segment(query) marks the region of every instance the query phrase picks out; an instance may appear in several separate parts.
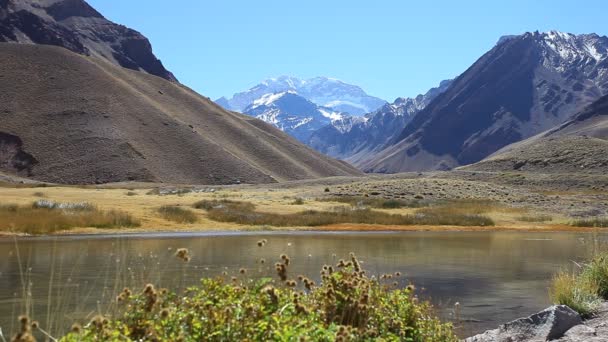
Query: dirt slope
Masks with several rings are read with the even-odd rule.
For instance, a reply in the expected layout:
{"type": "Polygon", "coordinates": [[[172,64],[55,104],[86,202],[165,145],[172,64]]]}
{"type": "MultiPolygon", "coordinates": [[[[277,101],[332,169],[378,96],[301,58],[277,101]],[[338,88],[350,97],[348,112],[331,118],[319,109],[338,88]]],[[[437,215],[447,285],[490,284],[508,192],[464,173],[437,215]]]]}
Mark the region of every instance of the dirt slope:
{"type": "Polygon", "coordinates": [[[608,96],[604,96],[576,115],[572,119],[557,127],[520,142],[507,146],[494,154],[478,163],[463,167],[462,169],[485,171],[526,171],[550,173],[594,173],[605,174],[608,170],[608,96]]]}
{"type": "Polygon", "coordinates": [[[35,179],[66,184],[115,182],[129,180],[180,183],[226,184],[231,183],[259,183],[342,175],[357,175],[361,173],[347,164],[325,157],[313,151],[276,129],[256,119],[224,110],[208,99],[183,86],[155,76],[122,68],[100,59],[78,55],[62,48],[38,45],[0,44],[0,160],[0,169],[35,179]]]}

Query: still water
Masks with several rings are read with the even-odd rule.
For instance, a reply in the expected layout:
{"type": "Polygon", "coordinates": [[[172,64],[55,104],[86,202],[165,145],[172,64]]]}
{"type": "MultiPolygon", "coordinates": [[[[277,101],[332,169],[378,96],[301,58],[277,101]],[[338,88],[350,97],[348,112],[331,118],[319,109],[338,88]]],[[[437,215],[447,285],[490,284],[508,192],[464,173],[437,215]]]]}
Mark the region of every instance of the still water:
{"type": "Polygon", "coordinates": [[[138,290],[148,283],[174,289],[196,284],[201,277],[214,276],[227,272],[228,276],[237,275],[240,268],[247,268],[249,277],[274,276],[273,265],[282,253],[288,254],[292,260],[290,271],[294,275],[303,274],[318,280],[320,268],[325,264],[332,264],[354,252],[363,262],[363,266],[371,275],[401,271],[400,286],[414,283],[422,296],[437,305],[441,318],[451,319],[455,302],[460,302],[462,328],[459,334],[468,335],[479,332],[515,318],[533,313],[549,305],[547,287],[553,273],[587,257],[594,240],[605,240],[608,236],[582,233],[466,232],[341,233],[224,233],[202,234],[154,234],[123,236],[88,236],[14,239],[0,239],[0,327],[5,333],[16,329],[16,316],[26,311],[43,326],[59,334],[74,322],[111,309],[108,305],[125,285],[138,290]],[[191,251],[192,260],[185,264],[174,257],[175,249],[185,247],[191,251]],[[258,247],[257,240],[268,239],[265,247],[258,247]],[[263,257],[265,264],[258,263],[263,257]]]}

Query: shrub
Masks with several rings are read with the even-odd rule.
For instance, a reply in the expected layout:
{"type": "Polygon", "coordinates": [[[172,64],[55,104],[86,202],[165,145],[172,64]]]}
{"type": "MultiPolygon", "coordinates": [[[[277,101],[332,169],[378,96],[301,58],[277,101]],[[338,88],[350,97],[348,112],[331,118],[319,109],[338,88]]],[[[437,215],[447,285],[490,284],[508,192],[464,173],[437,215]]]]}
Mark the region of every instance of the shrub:
{"type": "Polygon", "coordinates": [[[528,215],[520,216],[516,218],[518,221],[525,222],[548,222],[553,220],[552,216],[538,214],[540,215],[528,215]]]}
{"type": "Polygon", "coordinates": [[[44,193],[42,192],[34,192],[33,195],[35,197],[46,197],[44,193]]]}
{"type": "Polygon", "coordinates": [[[320,199],[318,201],[335,202],[344,203],[359,207],[365,207],[385,209],[412,208],[418,208],[429,205],[427,204],[429,203],[418,200],[390,199],[350,196],[338,196],[334,197],[328,197],[320,199]]]}
{"type": "Polygon", "coordinates": [[[242,278],[227,282],[223,278],[203,279],[199,285],[188,289],[179,295],[163,289],[157,289],[151,284],[134,294],[127,288],[118,297],[119,312],[113,317],[95,317],[91,323],[64,337],[62,341],[98,341],[124,339],[130,340],[187,341],[215,340],[220,341],[295,341],[304,339],[314,341],[363,341],[371,340],[394,341],[447,342],[458,341],[451,324],[440,322],[435,316],[429,303],[417,300],[413,286],[401,289],[366,276],[355,257],[334,267],[324,266],[322,273],[322,281],[318,286],[306,277],[298,277],[298,281],[286,279],[289,272],[289,259],[286,255],[277,266],[277,272],[281,280],[277,281],[268,278],[255,281],[242,278]]]}
{"type": "Polygon", "coordinates": [[[138,193],[133,191],[129,191],[125,194],[128,196],[134,196],[138,195],[138,193]]]}
{"type": "Polygon", "coordinates": [[[581,273],[581,277],[587,281],[596,285],[597,287],[597,294],[604,299],[608,299],[608,253],[601,253],[592,259],[589,263],[584,265],[581,273]]]}
{"type": "Polygon", "coordinates": [[[282,214],[259,212],[254,211],[255,207],[251,203],[228,201],[204,201],[196,203],[194,207],[206,209],[210,219],[221,222],[229,222],[247,225],[267,225],[281,227],[306,226],[319,226],[344,223],[390,225],[447,225],[470,226],[486,226],[495,224],[492,220],[486,217],[478,215],[445,215],[433,213],[428,213],[412,215],[400,215],[371,210],[366,208],[347,208],[339,207],[331,211],[306,210],[298,213],[282,214]]]}
{"type": "Polygon", "coordinates": [[[198,216],[192,211],[188,209],[175,206],[171,206],[165,205],[167,206],[162,206],[157,210],[160,215],[165,219],[171,221],[179,223],[194,223],[198,221],[198,216]]]}
{"type": "Polygon", "coordinates": [[[588,227],[607,228],[608,226],[608,218],[604,217],[597,217],[595,218],[576,220],[570,223],[571,226],[580,227],[588,227]]]}
{"type": "Polygon", "coordinates": [[[297,205],[302,205],[304,204],[304,200],[301,198],[297,198],[290,204],[297,205]]]}
{"type": "Polygon", "coordinates": [[[193,207],[197,209],[202,209],[207,210],[229,208],[233,210],[242,211],[253,211],[255,208],[255,204],[247,202],[235,201],[224,199],[221,200],[202,200],[194,203],[193,207]]]}
{"type": "Polygon", "coordinates": [[[570,272],[561,271],[552,280],[551,286],[549,292],[550,298],[554,304],[566,305],[576,311],[584,317],[588,317],[597,311],[601,303],[601,299],[598,295],[598,288],[596,284],[588,278],[579,276],[570,272]]]}
{"type": "Polygon", "coordinates": [[[140,225],[140,222],[129,214],[118,210],[103,211],[88,203],[61,203],[40,200],[35,202],[29,206],[5,205],[0,206],[0,229],[31,234],[45,234],[77,227],[112,228],[121,227],[136,227],[140,225]]]}

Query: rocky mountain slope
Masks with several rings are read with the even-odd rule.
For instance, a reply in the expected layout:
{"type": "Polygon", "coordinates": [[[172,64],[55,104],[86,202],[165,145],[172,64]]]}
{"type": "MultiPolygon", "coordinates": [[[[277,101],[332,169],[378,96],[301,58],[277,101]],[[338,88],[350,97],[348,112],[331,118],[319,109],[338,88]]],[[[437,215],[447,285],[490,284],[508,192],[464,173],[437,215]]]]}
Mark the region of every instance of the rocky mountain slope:
{"type": "Polygon", "coordinates": [[[386,103],[384,100],[368,95],[362,88],[338,80],[325,77],[319,77],[303,80],[298,78],[287,76],[283,76],[276,78],[272,78],[264,81],[249,90],[235,94],[229,99],[224,97],[215,101],[226,109],[242,112],[249,106],[264,96],[271,94],[280,93],[289,91],[294,92],[319,106],[329,108],[334,111],[339,112],[344,112],[354,115],[362,115],[374,111],[386,103]]]}
{"type": "Polygon", "coordinates": [[[552,31],[547,33],[536,32],[506,37],[455,80],[449,88],[415,116],[400,134],[396,142],[373,156],[357,163],[364,171],[390,173],[403,171],[440,170],[477,162],[505,146],[537,134],[566,121],[584,107],[608,92],[608,38],[594,34],[576,35],[552,31]]]}
{"type": "Polygon", "coordinates": [[[279,130],[259,120],[240,114],[226,111],[214,103],[183,86],[152,75],[119,67],[103,59],[76,54],[66,49],[52,46],[0,43],[0,171],[45,181],[72,184],[116,182],[128,180],[198,184],[260,183],[341,175],[360,175],[358,171],[345,163],[328,158],[311,150],[279,130]]]}
{"type": "Polygon", "coordinates": [[[424,108],[437,96],[445,91],[451,85],[451,80],[441,81],[440,87],[433,88],[425,94],[418,95],[414,98],[397,98],[392,104],[386,104],[376,111],[365,115],[363,120],[359,119],[346,125],[327,125],[314,132],[309,140],[308,144],[315,149],[330,156],[346,160],[355,164],[386,147],[402,130],[417,113],[424,108]]]}
{"type": "Polygon", "coordinates": [[[307,143],[311,134],[322,127],[329,125],[333,127],[333,123],[336,122],[336,129],[340,129],[342,122],[349,116],[327,108],[321,107],[302,97],[292,91],[278,93],[265,95],[246,108],[243,113],[254,117],[273,125],[302,142],[307,143]]]}
{"type": "Polygon", "coordinates": [[[117,65],[135,70],[143,71],[172,81],[176,80],[173,74],[166,69],[153,53],[149,40],[138,32],[122,25],[116,24],[106,19],[97,11],[83,0],[0,0],[0,42],[7,42],[27,44],[41,44],[61,46],[77,53],[105,59],[117,65]]]}
{"type": "Polygon", "coordinates": [[[604,96],[568,121],[557,127],[522,141],[505,147],[489,157],[477,163],[463,167],[462,169],[471,170],[499,172],[510,171],[522,171],[548,173],[594,173],[605,174],[608,168],[608,96],[604,96]]]}

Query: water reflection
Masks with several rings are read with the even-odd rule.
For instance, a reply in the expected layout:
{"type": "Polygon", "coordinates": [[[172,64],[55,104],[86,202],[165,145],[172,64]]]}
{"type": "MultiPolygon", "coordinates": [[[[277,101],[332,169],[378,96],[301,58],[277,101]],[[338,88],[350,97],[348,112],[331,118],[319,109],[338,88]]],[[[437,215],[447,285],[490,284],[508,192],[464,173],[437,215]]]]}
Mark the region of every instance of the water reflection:
{"type": "Polygon", "coordinates": [[[455,302],[461,302],[462,317],[466,320],[462,334],[472,334],[495,326],[499,323],[540,310],[548,305],[547,290],[548,281],[554,272],[588,256],[591,234],[574,233],[460,232],[408,232],[404,233],[332,233],[192,235],[170,235],[42,238],[38,239],[0,240],[0,325],[5,331],[14,329],[15,316],[29,309],[32,317],[56,332],[65,331],[74,320],[110,310],[114,297],[126,286],[138,289],[148,282],[160,287],[177,288],[196,284],[201,277],[216,276],[224,272],[237,276],[240,267],[248,268],[248,276],[274,276],[272,265],[283,252],[292,258],[290,273],[307,275],[318,280],[320,267],[324,264],[334,264],[354,251],[363,262],[363,267],[373,274],[399,271],[406,276],[400,279],[402,287],[411,282],[438,306],[443,317],[448,319],[455,302]],[[175,250],[182,247],[190,249],[193,259],[185,264],[173,256],[175,250]],[[258,247],[257,241],[265,237],[269,242],[263,247],[258,247]],[[258,263],[263,257],[265,264],[258,263]]]}

